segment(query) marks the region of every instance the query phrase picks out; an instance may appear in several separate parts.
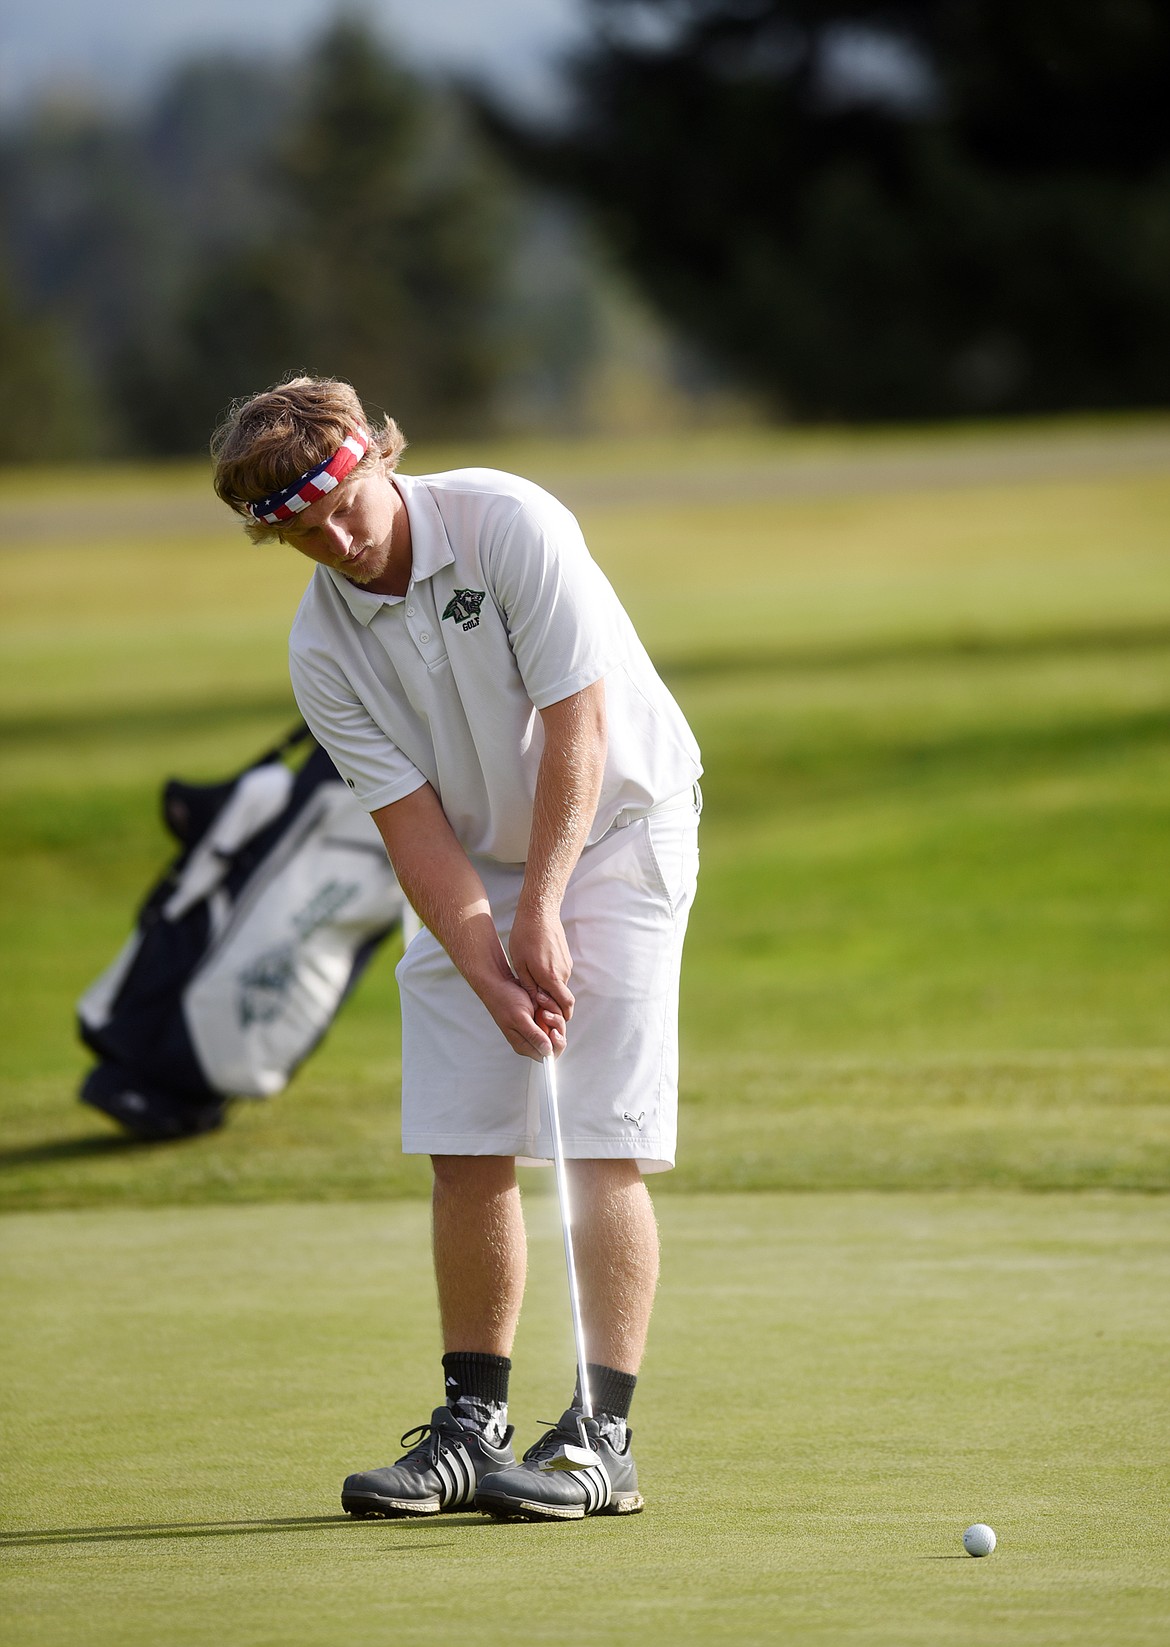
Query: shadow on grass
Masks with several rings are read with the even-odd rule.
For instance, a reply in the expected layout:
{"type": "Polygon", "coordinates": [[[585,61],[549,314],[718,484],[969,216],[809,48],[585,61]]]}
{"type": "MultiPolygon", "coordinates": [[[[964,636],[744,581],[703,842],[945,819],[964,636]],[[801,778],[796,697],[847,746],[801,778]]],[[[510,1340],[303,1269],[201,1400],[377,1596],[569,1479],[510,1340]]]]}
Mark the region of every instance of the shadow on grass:
{"type": "MultiPolygon", "coordinates": [[[[96,1544],[168,1539],[230,1537],[301,1530],[306,1531],[343,1527],[388,1530],[389,1522],[375,1518],[356,1518],[343,1514],[332,1515],[165,1523],[157,1523],[41,1529],[16,1529],[0,1532],[0,1549],[61,1545],[96,1544]]],[[[473,1512],[453,1518],[461,1525],[492,1527],[499,1523],[473,1512]]],[[[432,1541],[398,1546],[422,1551],[446,1547],[450,1540],[432,1541]]],[[[419,1526],[419,1518],[407,1518],[396,1525],[419,1526]]]]}
{"type": "Polygon", "coordinates": [[[188,1140],[167,1140],[151,1143],[125,1135],[93,1135],[84,1137],[32,1144],[0,1150],[0,1174],[6,1169],[41,1163],[63,1162],[156,1149],[163,1145],[168,1148],[188,1140]]]}
{"type": "Polygon", "coordinates": [[[982,660],[1009,662],[1097,653],[1129,653],[1148,650],[1161,651],[1170,645],[1170,626],[1163,623],[1138,623],[1123,625],[1028,631],[1016,634],[974,630],[889,638],[838,645],[790,646],[700,653],[673,657],[665,650],[656,659],[660,673],[671,683],[735,675],[850,670],[905,665],[935,666],[940,663],[982,660]]]}
{"type": "Polygon", "coordinates": [[[44,739],[56,739],[130,741],[145,735],[172,734],[179,736],[225,724],[271,719],[275,727],[297,724],[297,709],[287,689],[226,699],[214,697],[193,703],[145,703],[87,710],[83,705],[65,712],[51,711],[0,717],[0,740],[9,745],[37,744],[44,739]]]}
{"type": "MultiPolygon", "coordinates": [[[[728,676],[848,670],[915,664],[932,668],[940,663],[979,659],[1010,661],[1083,654],[1163,650],[1170,645],[1170,625],[1153,621],[1128,624],[1075,627],[1008,634],[977,630],[889,638],[838,645],[792,646],[706,652],[671,657],[667,649],[656,661],[666,681],[679,684],[728,676]]],[[[220,725],[270,718],[275,725],[296,723],[297,710],[286,688],[239,697],[212,696],[196,702],[143,702],[107,707],[36,710],[0,714],[0,740],[11,746],[36,745],[59,739],[131,742],[145,735],[200,733],[220,725]]]]}

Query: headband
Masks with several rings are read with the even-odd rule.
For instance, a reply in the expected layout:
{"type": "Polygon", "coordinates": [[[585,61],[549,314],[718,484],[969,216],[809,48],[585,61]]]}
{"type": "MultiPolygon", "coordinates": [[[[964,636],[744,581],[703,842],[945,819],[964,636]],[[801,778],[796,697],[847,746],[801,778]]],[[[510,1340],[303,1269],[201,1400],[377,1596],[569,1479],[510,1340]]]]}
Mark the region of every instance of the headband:
{"type": "Polygon", "coordinates": [[[310,469],[286,487],[258,501],[247,504],[248,512],[260,523],[272,525],[287,521],[335,488],[365,455],[369,445],[369,437],[363,430],[353,429],[342,445],[330,458],[310,469]]]}

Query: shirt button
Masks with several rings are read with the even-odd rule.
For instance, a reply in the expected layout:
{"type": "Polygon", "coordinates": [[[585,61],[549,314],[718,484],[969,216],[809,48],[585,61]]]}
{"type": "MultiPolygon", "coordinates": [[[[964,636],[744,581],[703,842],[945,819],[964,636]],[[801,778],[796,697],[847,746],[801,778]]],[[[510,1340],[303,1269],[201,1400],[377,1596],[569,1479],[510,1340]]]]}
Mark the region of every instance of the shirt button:
{"type": "Polygon", "coordinates": [[[421,643],[425,644],[430,641],[430,636],[428,632],[424,631],[420,633],[419,639],[421,643]]]}
{"type": "Polygon", "coordinates": [[[408,605],[406,611],[407,611],[407,615],[413,617],[415,614],[415,607],[408,605]]]}

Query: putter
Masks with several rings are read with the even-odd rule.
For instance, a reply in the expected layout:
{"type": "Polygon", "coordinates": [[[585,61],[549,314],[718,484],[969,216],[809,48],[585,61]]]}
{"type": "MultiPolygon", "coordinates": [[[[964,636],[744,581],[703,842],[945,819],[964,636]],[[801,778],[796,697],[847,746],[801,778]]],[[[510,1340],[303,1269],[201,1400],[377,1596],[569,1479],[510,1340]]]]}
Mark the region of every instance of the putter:
{"type": "MultiPolygon", "coordinates": [[[[554,1167],[565,1255],[581,1405],[585,1417],[593,1416],[589,1387],[587,1362],[572,1240],[569,1190],[561,1137],[555,1056],[549,1055],[543,1059],[546,1104],[552,1138],[554,1167]]],[[[545,1470],[573,1471],[588,1468],[600,1462],[598,1454],[588,1447],[565,1444],[540,1467],[545,1470]]]]}

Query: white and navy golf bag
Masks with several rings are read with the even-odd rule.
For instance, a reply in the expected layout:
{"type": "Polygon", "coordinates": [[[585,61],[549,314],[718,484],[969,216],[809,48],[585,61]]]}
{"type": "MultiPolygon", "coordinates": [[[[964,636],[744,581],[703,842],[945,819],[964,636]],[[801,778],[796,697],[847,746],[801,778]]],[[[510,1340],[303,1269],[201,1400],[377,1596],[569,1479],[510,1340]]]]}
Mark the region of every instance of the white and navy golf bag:
{"type": "Polygon", "coordinates": [[[223,1121],[229,1098],[275,1095],[323,1037],[344,998],[381,942],[403,921],[405,903],[375,825],[341,780],[324,750],[315,744],[295,772],[281,757],[311,737],[303,727],[235,778],[211,787],[168,781],[163,790],[163,817],[183,849],[144,901],[134,931],[113,964],[90,986],[77,1005],[81,1037],[102,1061],[85,1079],[79,1096],[143,1139],[173,1138],[210,1130],[223,1121]]]}

